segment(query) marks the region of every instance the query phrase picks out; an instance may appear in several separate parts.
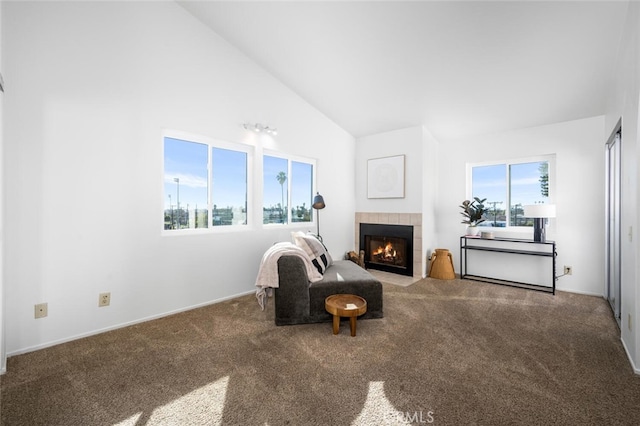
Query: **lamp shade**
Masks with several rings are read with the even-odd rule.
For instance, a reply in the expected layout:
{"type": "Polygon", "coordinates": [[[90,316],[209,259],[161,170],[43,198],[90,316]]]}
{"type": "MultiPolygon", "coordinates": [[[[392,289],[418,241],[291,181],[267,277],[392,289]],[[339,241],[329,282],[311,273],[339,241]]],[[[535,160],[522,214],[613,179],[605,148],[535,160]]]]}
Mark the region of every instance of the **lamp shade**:
{"type": "Polygon", "coordinates": [[[321,209],[325,208],[325,203],[323,197],[323,196],[318,193],[317,193],[313,200],[313,202],[312,207],[315,209],[321,209]]]}
{"type": "Polygon", "coordinates": [[[552,218],[556,217],[556,206],[553,204],[536,204],[532,205],[527,205],[523,206],[524,212],[524,217],[533,218],[552,218]]]}

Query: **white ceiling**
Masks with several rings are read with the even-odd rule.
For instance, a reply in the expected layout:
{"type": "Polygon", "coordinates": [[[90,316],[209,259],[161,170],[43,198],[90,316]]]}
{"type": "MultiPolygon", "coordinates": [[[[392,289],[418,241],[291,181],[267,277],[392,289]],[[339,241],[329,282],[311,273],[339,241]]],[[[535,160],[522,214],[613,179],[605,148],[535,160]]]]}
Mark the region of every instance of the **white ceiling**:
{"type": "Polygon", "coordinates": [[[562,2],[512,1],[487,2],[483,1],[416,1],[294,2],[272,1],[249,2],[178,1],[184,8],[355,137],[424,124],[438,140],[445,141],[459,137],[560,122],[604,114],[627,7],[627,2],[566,1],[562,2]]]}

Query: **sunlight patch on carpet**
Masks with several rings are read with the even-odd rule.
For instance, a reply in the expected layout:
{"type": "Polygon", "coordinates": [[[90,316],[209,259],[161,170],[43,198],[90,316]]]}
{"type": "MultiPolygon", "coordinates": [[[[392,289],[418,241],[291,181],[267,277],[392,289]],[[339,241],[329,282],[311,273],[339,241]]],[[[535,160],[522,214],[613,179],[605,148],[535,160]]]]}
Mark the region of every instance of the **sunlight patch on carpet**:
{"type": "Polygon", "coordinates": [[[113,426],[135,426],[138,424],[138,420],[139,420],[143,413],[144,412],[140,412],[120,422],[114,424],[113,426]]]}
{"type": "Polygon", "coordinates": [[[377,382],[369,382],[368,394],[362,410],[351,426],[362,426],[374,424],[385,425],[411,425],[408,416],[413,413],[405,413],[396,409],[393,405],[387,398],[385,394],[383,381],[377,382]]]}
{"type": "Polygon", "coordinates": [[[213,425],[222,424],[222,419],[227,387],[230,378],[226,376],[214,382],[197,389],[169,403],[154,410],[149,420],[148,425],[185,424],[204,424],[213,425]]]}

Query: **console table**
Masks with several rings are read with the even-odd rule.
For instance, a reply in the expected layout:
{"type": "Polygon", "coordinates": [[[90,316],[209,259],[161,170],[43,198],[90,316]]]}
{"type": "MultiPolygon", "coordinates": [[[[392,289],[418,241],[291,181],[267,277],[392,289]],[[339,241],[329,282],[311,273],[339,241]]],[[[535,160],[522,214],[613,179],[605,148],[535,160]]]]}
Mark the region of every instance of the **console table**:
{"type": "MultiPolygon", "coordinates": [[[[523,239],[497,238],[488,239],[471,236],[461,236],[460,241],[460,278],[535,290],[555,294],[556,268],[556,245],[554,241],[538,242],[523,239]],[[520,279],[505,278],[505,273],[501,278],[499,273],[509,272],[508,276],[527,272],[518,266],[518,261],[521,265],[530,264],[534,261],[532,257],[538,259],[534,265],[526,265],[534,267],[536,273],[540,273],[544,278],[545,283],[539,282],[527,282],[526,276],[520,279]],[[485,272],[469,273],[469,264],[473,257],[473,253],[490,253],[491,263],[496,265],[490,273],[486,273],[490,268],[481,260],[476,261],[476,268],[482,266],[485,272]],[[507,268],[499,265],[510,265],[507,268]],[[546,270],[541,272],[542,266],[546,270]],[[548,273],[545,268],[549,268],[548,273]]],[[[487,255],[483,259],[488,260],[487,255]]]]}

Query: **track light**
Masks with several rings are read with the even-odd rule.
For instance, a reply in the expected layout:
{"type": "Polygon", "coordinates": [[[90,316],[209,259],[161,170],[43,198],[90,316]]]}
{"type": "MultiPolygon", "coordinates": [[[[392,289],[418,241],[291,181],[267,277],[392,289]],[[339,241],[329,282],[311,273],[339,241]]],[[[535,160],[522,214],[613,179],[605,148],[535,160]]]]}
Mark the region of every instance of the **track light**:
{"type": "Polygon", "coordinates": [[[260,123],[250,124],[252,123],[245,123],[242,125],[244,129],[256,132],[257,133],[264,132],[275,136],[278,132],[276,128],[272,128],[268,126],[264,125],[260,123]]]}

